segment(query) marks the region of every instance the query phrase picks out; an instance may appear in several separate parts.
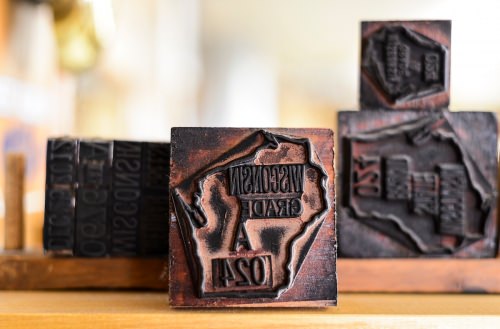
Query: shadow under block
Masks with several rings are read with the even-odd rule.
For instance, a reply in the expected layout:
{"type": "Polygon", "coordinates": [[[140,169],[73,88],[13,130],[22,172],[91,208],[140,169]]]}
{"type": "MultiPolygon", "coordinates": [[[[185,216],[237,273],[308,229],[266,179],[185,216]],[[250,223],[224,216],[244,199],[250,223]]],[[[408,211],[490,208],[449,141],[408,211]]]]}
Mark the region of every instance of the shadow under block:
{"type": "Polygon", "coordinates": [[[63,289],[143,289],[166,290],[168,283],[166,277],[166,259],[162,258],[88,258],[66,257],[49,257],[35,253],[13,252],[0,253],[0,290],[40,290],[63,289]]]}
{"type": "Polygon", "coordinates": [[[338,164],[341,179],[339,193],[339,256],[344,257],[364,258],[393,257],[443,257],[466,258],[492,258],[497,256],[497,122],[494,114],[481,112],[432,112],[410,111],[398,112],[376,111],[340,112],[339,117],[339,154],[343,154],[338,164]]]}
{"type": "Polygon", "coordinates": [[[262,129],[240,128],[172,128],[171,178],[170,263],[170,304],[174,307],[281,306],[320,306],[335,305],[337,288],[336,273],[333,148],[333,133],[326,129],[262,129]]]}
{"type": "Polygon", "coordinates": [[[382,109],[397,110],[406,110],[410,109],[429,110],[447,108],[449,104],[450,90],[449,84],[451,47],[451,21],[373,21],[371,22],[362,22],[362,57],[360,81],[360,107],[364,110],[382,109]]]}

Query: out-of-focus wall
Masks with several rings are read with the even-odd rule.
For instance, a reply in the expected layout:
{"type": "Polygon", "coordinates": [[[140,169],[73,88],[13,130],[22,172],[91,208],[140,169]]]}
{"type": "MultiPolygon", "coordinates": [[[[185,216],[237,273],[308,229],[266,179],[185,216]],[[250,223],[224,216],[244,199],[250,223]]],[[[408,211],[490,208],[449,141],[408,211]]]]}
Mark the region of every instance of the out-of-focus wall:
{"type": "MultiPolygon", "coordinates": [[[[451,109],[500,111],[500,1],[492,0],[461,1],[445,0],[313,0],[62,0],[83,9],[64,18],[48,4],[58,1],[0,0],[0,165],[8,151],[25,151],[28,157],[28,175],[27,212],[42,212],[44,197],[44,146],[47,135],[71,134],[76,136],[142,140],[170,140],[170,127],[179,126],[335,127],[337,110],[356,109],[358,102],[360,24],[362,20],[452,19],[451,109]]],[[[42,221],[37,220],[28,242],[29,246],[40,247],[42,221]]],[[[0,218],[3,214],[2,194],[0,191],[0,218]]],[[[0,186],[4,176],[0,171],[0,186]]]]}
{"type": "MultiPolygon", "coordinates": [[[[358,100],[360,20],[420,19],[451,19],[453,23],[452,42],[451,109],[499,110],[500,106],[500,62],[496,58],[500,50],[500,2],[493,0],[479,0],[474,2],[446,0],[381,0],[377,1],[363,0],[237,0],[74,0],[81,3],[91,4],[95,10],[94,24],[112,31],[98,52],[96,65],[80,72],[69,72],[63,68],[53,71],[52,77],[59,83],[64,82],[57,99],[69,98],[74,101],[64,103],[74,124],[58,130],[84,136],[164,140],[169,139],[169,127],[182,125],[333,126],[336,109],[356,109],[358,100]]],[[[30,42],[39,44],[31,57],[23,53],[13,58],[36,58],[43,55],[39,49],[51,49],[40,44],[40,38],[29,38],[11,32],[9,37],[22,38],[7,43],[4,25],[8,22],[12,31],[20,30],[13,24],[20,15],[10,9],[10,15],[0,21],[0,54],[5,55],[5,44],[26,46],[30,42]]],[[[36,23],[44,9],[30,10],[36,23]]],[[[0,0],[0,15],[6,13],[7,0],[0,0]]],[[[8,64],[7,72],[14,67],[8,64]]],[[[53,121],[62,119],[60,114],[53,121]]]]}
{"type": "Polygon", "coordinates": [[[497,58],[500,51],[500,2],[492,0],[464,1],[442,0],[381,0],[377,1],[363,0],[342,1],[338,0],[246,0],[240,1],[226,0],[208,1],[202,1],[202,37],[205,45],[220,44],[234,44],[235,39],[241,44],[248,44],[274,61],[278,83],[276,88],[278,101],[279,123],[284,126],[333,126],[336,109],[356,109],[358,101],[358,88],[360,41],[360,21],[365,20],[436,19],[452,19],[451,109],[493,110],[500,110],[500,62],[497,58]]]}
{"type": "Polygon", "coordinates": [[[113,36],[104,44],[96,66],[80,75],[78,80],[77,135],[142,140],[169,140],[171,126],[198,125],[198,91],[200,64],[198,48],[199,42],[199,4],[197,0],[117,0],[112,2],[113,16],[104,17],[107,21],[114,20],[113,36]]]}
{"type": "Polygon", "coordinates": [[[5,64],[5,59],[8,30],[9,20],[9,12],[8,14],[9,6],[9,0],[0,0],[0,71],[2,71],[5,64]]]}

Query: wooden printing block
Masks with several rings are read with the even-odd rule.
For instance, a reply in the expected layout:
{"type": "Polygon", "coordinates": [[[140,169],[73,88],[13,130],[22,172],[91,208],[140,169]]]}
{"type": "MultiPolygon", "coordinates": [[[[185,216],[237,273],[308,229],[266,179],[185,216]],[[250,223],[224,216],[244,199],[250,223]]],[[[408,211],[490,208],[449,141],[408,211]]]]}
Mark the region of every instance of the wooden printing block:
{"type": "Polygon", "coordinates": [[[470,258],[495,257],[497,250],[497,212],[496,207],[497,183],[497,122],[494,114],[482,112],[463,112],[451,113],[447,111],[426,112],[420,111],[363,111],[359,112],[340,112],[339,117],[340,153],[342,157],[337,165],[341,173],[339,219],[339,256],[372,258],[379,257],[449,257],[470,258]]]}
{"type": "Polygon", "coordinates": [[[372,22],[362,22],[362,56],[360,86],[360,102],[362,110],[385,109],[401,109],[429,110],[447,108],[449,104],[449,88],[451,32],[451,21],[376,21],[372,22]]]}
{"type": "Polygon", "coordinates": [[[77,140],[68,138],[58,138],[54,139],[49,139],[47,145],[46,180],[45,214],[44,221],[44,251],[60,254],[73,254],[74,240],[75,194],[76,174],[77,152],[77,140]]]}
{"type": "Polygon", "coordinates": [[[113,154],[112,186],[110,230],[110,254],[114,256],[141,256],[165,255],[168,251],[168,199],[169,147],[169,143],[155,143],[120,141],[114,141],[113,154]]]}
{"type": "Polygon", "coordinates": [[[142,198],[140,222],[139,228],[140,242],[139,251],[141,255],[166,255],[168,252],[168,232],[169,202],[168,196],[169,184],[170,152],[170,143],[144,143],[142,181],[142,198]]]}
{"type": "Polygon", "coordinates": [[[169,289],[170,305],[174,307],[281,306],[317,306],[335,305],[337,294],[336,265],[335,208],[333,154],[333,132],[326,129],[262,129],[240,128],[172,128],[170,189],[171,195],[169,289]]]}
{"type": "Polygon", "coordinates": [[[114,141],[113,150],[112,179],[112,193],[110,210],[111,214],[110,225],[110,254],[114,256],[138,256],[139,236],[138,232],[141,207],[142,191],[141,187],[142,159],[143,142],[118,141],[114,141]]]}
{"type": "Polygon", "coordinates": [[[102,257],[108,255],[108,212],[110,189],[111,154],[112,142],[106,141],[92,141],[80,140],[79,145],[78,184],[76,202],[76,228],[75,255],[85,257],[102,257]]]}

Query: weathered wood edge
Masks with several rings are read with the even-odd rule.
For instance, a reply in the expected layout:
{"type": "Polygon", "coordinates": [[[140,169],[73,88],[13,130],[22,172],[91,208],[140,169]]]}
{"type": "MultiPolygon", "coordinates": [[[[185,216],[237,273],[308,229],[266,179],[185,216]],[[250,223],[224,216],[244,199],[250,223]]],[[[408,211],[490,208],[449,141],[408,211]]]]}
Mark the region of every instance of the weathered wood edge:
{"type": "MultiPolygon", "coordinates": [[[[165,258],[142,259],[138,258],[104,258],[96,259],[82,258],[50,257],[39,254],[0,253],[0,290],[43,290],[66,289],[132,289],[167,290],[168,283],[165,258]]],[[[444,293],[500,293],[500,259],[366,259],[362,260],[352,259],[338,259],[339,292],[444,293]]]]}
{"type": "Polygon", "coordinates": [[[366,259],[362,260],[352,259],[338,259],[337,263],[339,275],[339,292],[356,292],[423,293],[500,293],[500,259],[494,258],[492,259],[366,259]]]}
{"type": "Polygon", "coordinates": [[[40,290],[63,289],[138,289],[167,290],[168,284],[166,273],[166,258],[97,258],[51,257],[35,253],[5,252],[0,254],[0,290],[40,290]]]}

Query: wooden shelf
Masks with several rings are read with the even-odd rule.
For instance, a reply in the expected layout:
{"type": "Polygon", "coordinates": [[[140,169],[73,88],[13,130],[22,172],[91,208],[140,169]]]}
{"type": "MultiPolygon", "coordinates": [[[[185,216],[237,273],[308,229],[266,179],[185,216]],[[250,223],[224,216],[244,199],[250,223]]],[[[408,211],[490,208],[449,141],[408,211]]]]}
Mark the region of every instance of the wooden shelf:
{"type": "MultiPolygon", "coordinates": [[[[0,254],[0,290],[32,290],[101,288],[166,290],[168,286],[167,269],[167,262],[165,258],[100,258],[48,257],[38,253],[5,252],[0,254]]],[[[500,259],[338,259],[339,292],[388,292],[469,293],[500,293],[500,259]]]]}
{"type": "Polygon", "coordinates": [[[338,259],[337,266],[339,281],[339,292],[399,292],[410,293],[414,292],[439,293],[500,293],[500,259],[495,257],[490,259],[338,259]]]}
{"type": "Polygon", "coordinates": [[[462,328],[500,328],[500,295],[446,295],[426,294],[422,295],[406,294],[339,294],[339,306],[322,309],[274,309],[176,310],[169,308],[166,293],[152,292],[45,292],[2,291],[0,295],[0,327],[31,328],[38,327],[55,329],[60,328],[106,327],[129,328],[231,328],[239,327],[258,328],[310,328],[323,327],[362,328],[418,328],[439,327],[462,328]]]}
{"type": "Polygon", "coordinates": [[[111,288],[118,289],[144,289],[167,290],[168,284],[166,267],[167,263],[166,258],[92,258],[58,257],[45,256],[40,253],[29,253],[16,251],[0,253],[0,290],[36,290],[59,289],[107,289],[111,288]]]}

